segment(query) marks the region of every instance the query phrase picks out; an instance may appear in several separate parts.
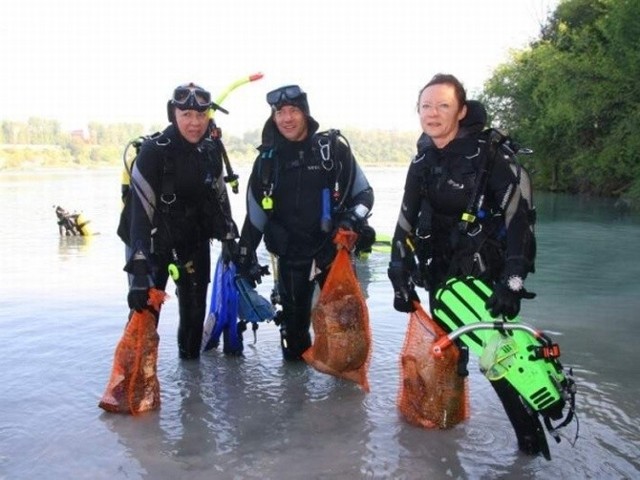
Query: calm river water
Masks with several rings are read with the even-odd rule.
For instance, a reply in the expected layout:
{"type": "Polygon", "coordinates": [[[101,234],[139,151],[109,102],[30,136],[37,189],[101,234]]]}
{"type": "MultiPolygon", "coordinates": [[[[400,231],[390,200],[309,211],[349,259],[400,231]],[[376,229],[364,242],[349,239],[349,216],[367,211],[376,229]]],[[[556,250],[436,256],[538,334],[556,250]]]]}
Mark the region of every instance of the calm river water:
{"type": "MultiPolygon", "coordinates": [[[[162,403],[160,411],[137,417],[108,414],[97,407],[110,373],[114,349],[122,333],[127,314],[123,246],[114,233],[119,210],[119,170],[50,173],[0,173],[1,241],[5,267],[0,292],[0,479],[283,479],[598,478],[640,478],[640,425],[638,329],[640,305],[640,221],[616,211],[610,201],[538,194],[538,271],[527,284],[539,297],[524,304],[522,315],[527,322],[546,331],[561,344],[563,365],[573,367],[578,387],[579,439],[572,445],[577,423],[565,429],[561,443],[550,442],[552,461],[519,455],[512,430],[496,396],[472,359],[470,365],[471,419],[449,431],[425,430],[408,425],[398,416],[395,404],[399,380],[399,357],[408,318],[392,309],[392,291],[386,276],[387,254],[376,253],[365,263],[358,263],[358,273],[366,288],[374,342],[369,378],[372,393],[366,394],[353,384],[321,374],[305,365],[284,364],[280,357],[277,328],[272,324],[261,325],[255,345],[247,335],[244,358],[227,358],[218,352],[204,356],[198,364],[179,362],[176,345],[177,305],[175,298],[166,302],[160,323],[159,375],[162,403]],[[99,234],[91,238],[59,238],[52,205],[83,211],[99,234]]],[[[367,169],[377,195],[372,224],[381,232],[391,233],[397,214],[406,169],[367,169]]],[[[242,223],[244,189],[233,197],[236,220],[242,223]]],[[[268,296],[272,281],[268,277],[259,288],[268,296]]],[[[244,186],[248,177],[245,170],[240,177],[244,186]]]]}

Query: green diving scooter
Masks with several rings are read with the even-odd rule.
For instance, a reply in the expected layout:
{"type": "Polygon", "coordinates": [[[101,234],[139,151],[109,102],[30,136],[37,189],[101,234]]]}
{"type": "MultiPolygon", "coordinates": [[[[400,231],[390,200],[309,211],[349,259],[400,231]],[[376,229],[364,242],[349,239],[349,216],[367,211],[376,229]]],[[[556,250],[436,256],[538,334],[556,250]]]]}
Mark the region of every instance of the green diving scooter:
{"type": "Polygon", "coordinates": [[[478,355],[480,369],[489,380],[506,379],[515,389],[531,410],[541,416],[548,431],[556,441],[560,441],[558,430],[571,422],[575,414],[575,397],[576,389],[571,370],[565,371],[559,361],[560,349],[546,334],[520,322],[517,317],[511,320],[498,320],[491,315],[484,305],[493,292],[483,281],[472,277],[450,279],[444,286],[436,292],[434,313],[437,321],[450,333],[433,343],[432,352],[435,357],[441,356],[443,351],[454,343],[478,355]],[[567,405],[569,409],[565,417],[563,412],[567,405]],[[560,422],[553,426],[552,420],[560,422]]]}

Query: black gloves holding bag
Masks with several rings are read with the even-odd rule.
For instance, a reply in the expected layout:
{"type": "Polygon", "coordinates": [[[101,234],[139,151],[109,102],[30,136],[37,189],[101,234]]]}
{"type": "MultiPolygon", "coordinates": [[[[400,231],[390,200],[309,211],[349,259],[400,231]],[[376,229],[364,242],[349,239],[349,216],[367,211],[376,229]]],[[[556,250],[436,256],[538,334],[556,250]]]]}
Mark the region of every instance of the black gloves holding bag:
{"type": "Polygon", "coordinates": [[[135,253],[133,258],[125,267],[125,271],[131,273],[132,277],[127,298],[129,308],[138,312],[140,312],[148,307],[148,292],[151,285],[149,274],[150,273],[147,261],[142,252],[135,253]]]}
{"type": "Polygon", "coordinates": [[[401,262],[390,262],[388,270],[388,276],[392,284],[394,291],[394,309],[400,312],[410,313],[416,310],[414,303],[416,301],[421,302],[416,292],[412,281],[409,274],[403,266],[401,262]]]}

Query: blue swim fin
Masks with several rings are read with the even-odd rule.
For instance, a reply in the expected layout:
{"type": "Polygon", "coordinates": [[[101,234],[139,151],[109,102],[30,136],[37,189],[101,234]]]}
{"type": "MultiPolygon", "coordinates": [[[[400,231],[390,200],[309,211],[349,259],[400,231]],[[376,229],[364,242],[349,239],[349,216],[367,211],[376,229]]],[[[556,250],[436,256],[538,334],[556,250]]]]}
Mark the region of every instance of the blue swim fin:
{"type": "Polygon", "coordinates": [[[238,292],[235,286],[236,266],[230,261],[226,266],[221,255],[217,262],[213,281],[209,315],[205,321],[204,330],[207,334],[210,332],[209,338],[205,338],[205,333],[203,333],[203,350],[206,351],[219,346],[221,335],[223,339],[223,353],[231,355],[240,355],[243,350],[242,335],[238,327],[238,292]]]}
{"type": "Polygon", "coordinates": [[[276,313],[275,308],[270,301],[260,295],[250,284],[246,279],[239,276],[235,280],[235,284],[239,294],[239,303],[238,314],[240,319],[248,322],[255,323],[272,320],[276,313]]]}

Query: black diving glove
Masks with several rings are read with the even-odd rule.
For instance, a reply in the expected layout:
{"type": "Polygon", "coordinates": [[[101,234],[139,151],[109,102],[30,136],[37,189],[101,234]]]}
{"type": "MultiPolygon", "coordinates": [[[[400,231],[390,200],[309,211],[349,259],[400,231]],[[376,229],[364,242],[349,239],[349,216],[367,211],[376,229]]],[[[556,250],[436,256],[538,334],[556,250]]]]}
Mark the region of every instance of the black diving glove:
{"type": "Polygon", "coordinates": [[[338,228],[352,231],[359,233],[364,225],[369,209],[365,206],[361,204],[347,210],[340,215],[338,219],[338,228]]]}
{"type": "Polygon", "coordinates": [[[350,212],[345,212],[338,220],[338,228],[340,229],[357,232],[359,231],[361,221],[354,215],[350,212]]]}
{"type": "Polygon", "coordinates": [[[508,319],[513,319],[518,315],[521,305],[521,299],[531,299],[535,298],[536,294],[532,292],[528,292],[524,287],[522,278],[514,275],[505,280],[495,283],[493,294],[488,299],[485,306],[493,317],[505,316],[508,319]]]}
{"type": "Polygon", "coordinates": [[[261,267],[258,263],[254,263],[247,268],[238,268],[238,272],[241,277],[248,281],[252,288],[254,288],[261,283],[262,276],[270,274],[269,269],[267,265],[261,267]]]}
{"type": "Polygon", "coordinates": [[[369,224],[365,221],[363,226],[358,234],[358,238],[356,242],[355,249],[355,254],[358,255],[364,254],[366,255],[372,252],[372,248],[376,240],[376,233],[374,228],[368,225],[369,224]]]}
{"type": "Polygon", "coordinates": [[[262,276],[270,274],[268,266],[260,266],[256,257],[255,252],[248,252],[246,247],[241,247],[235,261],[237,269],[237,274],[243,278],[254,288],[261,283],[262,276]]]}
{"type": "Polygon", "coordinates": [[[148,307],[149,291],[150,286],[149,273],[149,268],[146,259],[136,259],[129,262],[129,264],[124,268],[131,273],[132,277],[127,299],[129,308],[137,312],[141,312],[148,307]]]}
{"type": "Polygon", "coordinates": [[[410,277],[409,273],[404,268],[400,262],[390,262],[388,270],[388,276],[392,284],[394,291],[394,309],[400,312],[410,313],[415,311],[414,301],[420,301],[410,277]]]}
{"type": "Polygon", "coordinates": [[[238,247],[237,243],[235,239],[225,240],[221,241],[221,256],[224,264],[227,265],[231,262],[235,262],[238,255],[238,247]]]}

